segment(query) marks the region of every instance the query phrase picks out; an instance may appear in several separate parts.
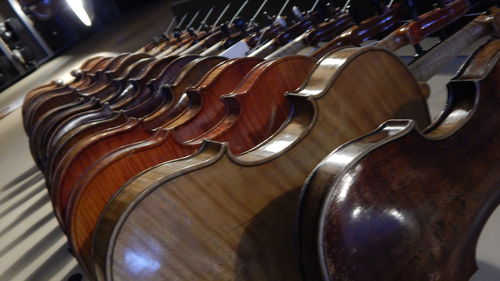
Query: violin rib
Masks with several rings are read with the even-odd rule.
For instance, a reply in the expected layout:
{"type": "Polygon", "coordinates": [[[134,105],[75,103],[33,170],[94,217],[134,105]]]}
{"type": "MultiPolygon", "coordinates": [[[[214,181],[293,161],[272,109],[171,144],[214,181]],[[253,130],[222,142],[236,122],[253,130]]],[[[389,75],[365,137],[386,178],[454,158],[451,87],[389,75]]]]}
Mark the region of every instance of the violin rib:
{"type": "Polygon", "coordinates": [[[467,281],[476,270],[475,249],[480,232],[487,219],[500,202],[499,176],[500,162],[500,136],[498,129],[500,118],[495,112],[500,104],[500,99],[498,95],[500,70],[500,40],[496,39],[482,46],[465,64],[457,76],[448,84],[449,94],[448,103],[441,116],[429,127],[422,131],[416,129],[413,120],[389,120],[372,133],[339,147],[316,167],[303,187],[299,224],[301,259],[306,280],[348,280],[352,281],[371,280],[424,280],[432,276],[441,280],[467,281]]]}

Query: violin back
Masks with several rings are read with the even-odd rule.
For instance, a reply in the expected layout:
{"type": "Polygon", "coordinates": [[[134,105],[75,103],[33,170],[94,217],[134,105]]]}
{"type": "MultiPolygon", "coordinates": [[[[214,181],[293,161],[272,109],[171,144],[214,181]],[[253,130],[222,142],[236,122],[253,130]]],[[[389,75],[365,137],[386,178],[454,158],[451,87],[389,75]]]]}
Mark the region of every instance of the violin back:
{"type": "Polygon", "coordinates": [[[476,270],[475,251],[480,232],[489,216],[500,203],[500,132],[500,116],[496,113],[500,104],[498,90],[500,86],[500,40],[493,40],[480,48],[466,63],[448,86],[449,92],[448,104],[436,122],[423,131],[417,130],[412,120],[390,120],[371,133],[338,148],[318,165],[304,185],[300,213],[300,245],[302,266],[307,280],[372,280],[389,281],[446,280],[467,281],[476,270]]]}
{"type": "Polygon", "coordinates": [[[242,58],[229,61],[208,74],[199,86],[200,87],[188,89],[187,94],[192,96],[195,95],[196,99],[203,100],[203,105],[198,113],[189,121],[175,127],[174,132],[176,138],[181,142],[188,141],[201,135],[217,124],[224,116],[225,109],[224,104],[220,99],[222,95],[232,92],[250,71],[257,65],[262,62],[261,58],[249,57],[247,58],[242,58]]]}
{"type": "Polygon", "coordinates": [[[141,280],[194,280],[203,272],[203,280],[301,280],[295,253],[294,216],[300,188],[315,165],[333,149],[348,140],[368,133],[389,118],[406,116],[419,120],[419,126],[425,127],[430,123],[424,96],[404,63],[390,52],[374,48],[349,48],[330,54],[319,62],[300,89],[286,95],[293,107],[283,126],[270,137],[256,147],[237,156],[228,151],[228,145],[215,142],[207,142],[198,153],[186,158],[156,166],[140,177],[129,181],[108,204],[96,229],[94,244],[94,260],[98,279],[141,280]],[[146,275],[131,266],[145,256],[155,261],[155,271],[146,275]],[[146,177],[155,181],[146,186],[141,183],[146,177]],[[130,256],[132,252],[142,256],[130,256]]]}

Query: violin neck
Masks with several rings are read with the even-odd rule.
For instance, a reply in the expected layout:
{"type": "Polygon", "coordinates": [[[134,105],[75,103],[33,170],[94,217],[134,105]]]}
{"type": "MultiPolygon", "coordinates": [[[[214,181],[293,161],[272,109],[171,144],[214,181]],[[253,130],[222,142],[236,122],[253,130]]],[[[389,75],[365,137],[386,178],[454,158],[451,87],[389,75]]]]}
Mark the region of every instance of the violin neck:
{"type": "Polygon", "coordinates": [[[409,68],[417,81],[421,82],[425,82],[431,79],[436,74],[446,65],[458,56],[465,49],[483,37],[494,33],[492,22],[493,18],[494,17],[480,16],[484,18],[474,20],[459,31],[429,51],[422,57],[410,65],[409,68]]]}
{"type": "Polygon", "coordinates": [[[307,46],[305,39],[306,36],[301,35],[299,37],[288,43],[271,54],[265,57],[267,59],[279,58],[282,57],[294,54],[296,54],[301,50],[307,46]]]}

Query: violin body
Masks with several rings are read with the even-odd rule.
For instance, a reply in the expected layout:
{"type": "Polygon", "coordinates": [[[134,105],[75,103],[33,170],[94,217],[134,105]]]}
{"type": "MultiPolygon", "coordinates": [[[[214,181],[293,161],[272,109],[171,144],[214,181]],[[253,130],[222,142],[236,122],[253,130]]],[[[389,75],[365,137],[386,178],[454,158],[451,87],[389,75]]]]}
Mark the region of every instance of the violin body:
{"type": "Polygon", "coordinates": [[[170,102],[144,119],[144,125],[152,130],[156,128],[162,127],[168,124],[188,109],[189,105],[189,100],[184,95],[187,88],[192,87],[199,83],[206,74],[213,68],[220,63],[226,60],[226,58],[213,56],[215,57],[201,57],[186,66],[177,77],[173,83],[164,86],[163,90],[167,92],[171,98],[170,102]]]}
{"type": "Polygon", "coordinates": [[[120,56],[119,60],[115,58],[116,64],[111,64],[107,67],[113,69],[97,72],[94,83],[82,89],[75,89],[67,85],[64,89],[55,93],[47,93],[43,95],[32,104],[29,109],[29,114],[26,119],[27,127],[31,130],[28,130],[28,135],[31,136],[32,131],[31,131],[33,125],[37,122],[41,116],[50,110],[62,105],[67,104],[70,100],[92,95],[97,94],[111,84],[113,79],[126,76],[128,67],[139,60],[150,57],[149,55],[143,54],[132,54],[134,55],[120,56]]]}
{"type": "Polygon", "coordinates": [[[124,89],[128,79],[132,79],[137,77],[142,74],[145,69],[152,61],[152,59],[143,59],[130,66],[127,76],[116,78],[99,91],[95,92],[87,97],[81,96],[74,90],[68,93],[63,99],[62,94],[49,105],[54,106],[55,102],[61,103],[62,99],[67,103],[54,107],[39,117],[37,122],[32,127],[32,135],[30,138],[30,147],[35,160],[40,168],[45,169],[45,158],[44,156],[46,152],[45,148],[51,134],[57,127],[66,121],[70,120],[75,116],[82,113],[87,113],[88,111],[97,109],[101,104],[106,102],[119,94],[122,89],[124,89]]]}
{"type": "Polygon", "coordinates": [[[390,120],[369,134],[339,147],[318,165],[305,183],[301,202],[299,227],[301,258],[306,280],[410,280],[446,280],[467,281],[477,269],[475,258],[476,245],[481,231],[489,216],[500,202],[499,175],[500,163],[500,117],[496,113],[500,103],[498,92],[500,85],[500,40],[495,39],[482,46],[464,65],[457,76],[448,85],[449,95],[447,105],[438,119],[429,127],[422,131],[415,128],[414,122],[410,120],[390,120]]]}
{"type": "MultiPolygon", "coordinates": [[[[70,238],[74,247],[82,256],[86,264],[91,265],[91,237],[99,216],[106,203],[121,186],[136,175],[149,168],[166,161],[186,156],[194,152],[201,144],[185,146],[178,142],[166,131],[157,133],[147,140],[118,149],[99,159],[78,182],[72,192],[65,217],[67,220],[66,224],[69,228],[70,238]],[[89,208],[97,211],[93,213],[88,212],[89,208]]],[[[228,89],[226,85],[216,87],[227,91],[212,93],[213,97],[204,98],[209,92],[205,83],[221,83],[229,77],[236,75],[234,67],[242,68],[247,72],[261,60],[254,58],[236,59],[234,64],[228,63],[225,68],[230,67],[234,71],[222,73],[223,68],[209,75],[198,93],[200,100],[200,105],[208,106],[224,93],[231,93],[231,98],[241,100],[241,115],[238,119],[239,131],[238,138],[234,138],[234,143],[259,143],[272,133],[269,129],[270,123],[286,118],[287,112],[282,113],[278,102],[272,100],[283,100],[283,94],[288,90],[296,89],[302,82],[314,64],[310,59],[296,56],[279,61],[263,63],[256,67],[257,71],[253,70],[243,78],[231,81],[229,84],[239,89],[228,89]],[[258,85],[266,85],[266,79],[289,80],[281,86],[271,90],[265,91],[258,85]],[[296,70],[292,76],[286,77],[288,69],[295,65],[296,70]],[[212,80],[221,73],[226,79],[212,80]],[[251,113],[259,111],[259,117],[251,113]],[[244,78],[239,87],[237,82],[244,78]],[[260,118],[259,122],[255,122],[255,117],[260,118]],[[249,138],[251,141],[242,141],[249,138]],[[281,71],[281,75],[276,74],[281,71]]],[[[214,108],[207,108],[203,111],[212,113],[190,125],[194,125],[210,117],[214,118],[225,111],[214,112],[214,108]]],[[[184,126],[190,126],[189,120],[184,126]]]]}
{"type": "Polygon", "coordinates": [[[331,54],[319,62],[300,90],[286,95],[291,105],[290,113],[277,132],[257,146],[236,156],[229,152],[230,143],[206,142],[198,153],[188,157],[156,166],[127,183],[108,204],[97,227],[94,242],[94,260],[98,280],[131,280],[138,277],[144,280],[194,280],[203,271],[203,280],[301,280],[294,249],[293,229],[295,208],[299,189],[311,169],[334,148],[347,140],[368,133],[389,117],[413,117],[422,128],[428,125],[429,118],[425,99],[408,69],[399,59],[387,51],[374,48],[348,48],[331,54]],[[155,271],[131,266],[144,256],[156,261],[155,271]],[[132,252],[141,256],[131,256],[132,252]]]}
{"type": "Polygon", "coordinates": [[[136,75],[132,74],[129,76],[137,76],[136,78],[130,77],[127,81],[128,86],[121,86],[119,94],[107,104],[101,105],[98,110],[88,111],[84,111],[78,114],[66,118],[56,127],[45,134],[44,143],[40,149],[45,152],[45,159],[49,158],[57,142],[65,137],[70,132],[87,123],[103,118],[102,111],[126,109],[128,107],[133,107],[134,104],[139,104],[153,94],[154,96],[154,91],[149,91],[148,83],[161,83],[160,79],[162,72],[176,57],[169,57],[149,63],[141,72],[136,75]]]}
{"type": "MultiPolygon", "coordinates": [[[[92,72],[101,69],[105,63],[112,59],[105,57],[98,56],[87,59],[81,66],[79,70],[71,71],[71,75],[74,77],[72,82],[67,83],[73,86],[77,86],[84,82],[81,81],[86,78],[90,78],[89,75],[92,72]]],[[[59,87],[63,86],[63,82],[59,80],[59,81],[55,80],[45,85],[40,86],[33,89],[27,93],[24,99],[23,108],[25,110],[24,106],[26,106],[30,103],[31,99],[49,90],[55,89],[59,87]]]]}
{"type": "MultiPolygon", "coordinates": [[[[142,124],[143,122],[134,118],[130,118],[120,125],[115,127],[90,134],[79,134],[78,136],[81,140],[73,147],[68,147],[65,149],[66,153],[59,152],[60,162],[51,162],[48,185],[52,195],[56,213],[60,218],[60,198],[64,196],[69,197],[69,193],[74,184],[88,166],[101,156],[115,148],[144,139],[150,136],[149,132],[145,131],[142,124]]],[[[196,65],[196,56],[189,56],[176,59],[168,65],[174,69],[165,69],[163,81],[170,81],[184,77],[189,80],[192,75],[200,75],[195,68],[189,66],[190,72],[183,72],[183,69],[192,64],[196,65]],[[176,69],[180,73],[175,73],[176,69]],[[179,68],[180,64],[184,67],[179,68]]],[[[92,128],[86,128],[87,132],[92,131],[92,128]]],[[[172,96],[167,99],[172,100],[172,96]]]]}
{"type": "MultiPolygon", "coordinates": [[[[65,167],[71,163],[77,155],[83,152],[83,149],[90,145],[98,147],[92,143],[101,143],[97,141],[104,138],[102,142],[105,148],[109,148],[113,147],[110,142],[106,143],[105,139],[113,134],[106,132],[108,128],[106,124],[110,124],[110,129],[118,125],[112,120],[116,117],[109,117],[99,121],[93,122],[87,126],[76,128],[70,132],[66,133],[64,138],[54,145],[53,152],[49,160],[47,173],[50,179],[48,185],[52,186],[56,179],[61,179],[60,173],[64,171],[65,167]],[[94,128],[99,127],[99,129],[94,128]]],[[[184,56],[173,60],[162,71],[158,78],[152,81],[149,85],[153,85],[153,97],[159,96],[163,98],[159,99],[154,99],[159,102],[158,106],[162,107],[164,103],[170,102],[173,99],[157,87],[160,85],[172,83],[185,66],[199,56],[184,56]]],[[[137,118],[146,116],[144,115],[132,115],[130,110],[126,110],[122,113],[126,116],[137,118]]],[[[147,114],[151,113],[143,109],[144,110],[135,113],[147,114]]],[[[125,126],[126,120],[123,120],[122,126],[125,126]]],[[[95,151],[101,151],[100,148],[95,151]]],[[[151,109],[154,110],[156,106],[151,109]]],[[[123,139],[120,141],[127,141],[123,139]]]]}
{"type": "MultiPolygon", "coordinates": [[[[96,65],[91,64],[93,67],[84,72],[78,72],[82,75],[78,75],[72,83],[66,84],[59,80],[53,81],[47,85],[36,88],[31,91],[25,96],[22,108],[23,122],[24,127],[26,132],[29,133],[28,123],[28,119],[32,111],[32,107],[36,100],[41,98],[46,94],[52,91],[57,91],[62,89],[66,87],[71,88],[83,87],[84,88],[89,86],[94,81],[95,73],[105,69],[111,62],[113,60],[110,58],[105,58],[101,59],[97,59],[96,65]]],[[[90,60],[91,62],[94,60],[90,60]]]]}
{"type": "MultiPolygon", "coordinates": [[[[379,42],[378,46],[386,48],[393,51],[410,44],[414,45],[419,43],[426,37],[452,23],[461,18],[470,8],[470,4],[468,0],[456,0],[447,4],[441,8],[437,8],[422,15],[421,15],[416,19],[402,26],[379,42]]],[[[352,40],[355,42],[363,42],[359,40],[352,40]]]]}

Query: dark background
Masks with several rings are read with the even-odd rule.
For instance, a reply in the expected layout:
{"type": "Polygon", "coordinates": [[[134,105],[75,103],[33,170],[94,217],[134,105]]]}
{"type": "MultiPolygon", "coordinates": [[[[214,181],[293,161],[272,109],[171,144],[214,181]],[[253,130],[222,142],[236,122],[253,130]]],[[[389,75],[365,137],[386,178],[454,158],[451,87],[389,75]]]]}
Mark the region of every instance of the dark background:
{"type": "MultiPolygon", "coordinates": [[[[208,20],[208,23],[212,23],[223,9],[228,2],[223,0],[199,1],[193,0],[185,0],[181,1],[172,1],[172,9],[178,20],[187,12],[188,16],[184,24],[195,14],[197,10],[201,11],[195,22],[194,26],[197,27],[204,16],[212,6],[215,6],[217,13],[213,13],[208,20]]],[[[374,15],[376,11],[371,0],[352,0],[351,4],[356,20],[360,21],[374,15]]],[[[302,0],[291,0],[285,10],[284,15],[292,15],[291,10],[293,6],[297,6],[303,11],[308,11],[315,1],[310,0],[306,1],[302,0]]],[[[250,0],[248,4],[244,9],[241,15],[243,19],[248,20],[255,14],[262,1],[250,0]]],[[[286,0],[269,0],[263,10],[273,15],[279,12],[286,0]]],[[[429,0],[414,0],[420,14],[430,10],[435,6],[437,1],[429,0]]],[[[231,6],[227,14],[223,18],[228,21],[245,1],[241,0],[239,1],[231,1],[231,6]]],[[[471,4],[477,11],[484,10],[484,6],[490,5],[495,1],[487,0],[470,0],[471,4]]],[[[327,3],[331,3],[335,6],[341,7],[345,4],[346,0],[321,0],[318,5],[319,9],[327,3]]],[[[257,22],[267,22],[261,12],[257,19],[257,22]]]]}

